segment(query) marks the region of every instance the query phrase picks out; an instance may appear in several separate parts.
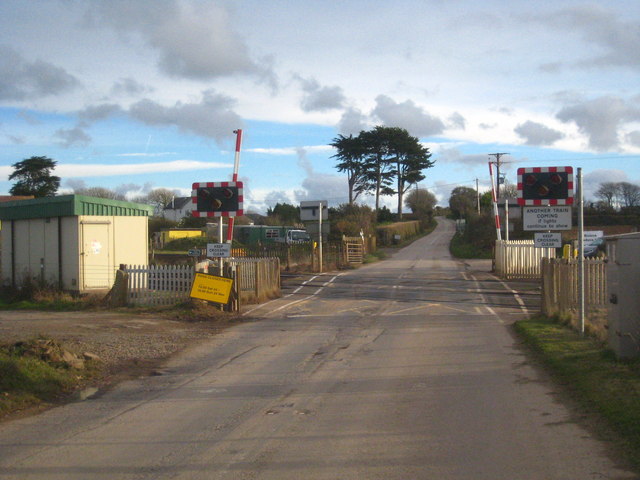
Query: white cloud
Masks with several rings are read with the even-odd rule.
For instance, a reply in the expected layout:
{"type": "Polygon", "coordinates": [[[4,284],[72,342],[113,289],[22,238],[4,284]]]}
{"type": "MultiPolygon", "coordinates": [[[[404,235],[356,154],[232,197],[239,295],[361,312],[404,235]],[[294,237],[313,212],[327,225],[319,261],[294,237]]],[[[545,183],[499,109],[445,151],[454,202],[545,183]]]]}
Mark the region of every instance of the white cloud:
{"type": "Polygon", "coordinates": [[[628,101],[616,96],[605,96],[563,107],[555,117],[564,122],[574,122],[582,133],[588,137],[589,146],[598,151],[608,151],[617,149],[620,143],[619,134],[619,128],[626,123],[634,121],[640,121],[640,109],[637,101],[628,101]]]}
{"type": "Polygon", "coordinates": [[[351,135],[357,135],[362,131],[367,129],[367,118],[360,110],[350,107],[344,111],[340,120],[338,127],[339,133],[340,133],[346,136],[351,135]]]}
{"type": "Polygon", "coordinates": [[[301,109],[306,112],[331,110],[341,108],[345,102],[345,96],[341,87],[337,86],[321,86],[316,79],[306,79],[296,75],[296,79],[301,83],[304,95],[301,101],[301,109]]]}
{"type": "Polygon", "coordinates": [[[371,113],[378,118],[387,126],[395,126],[404,128],[411,134],[420,137],[427,137],[442,134],[445,128],[444,123],[438,118],[429,114],[411,100],[407,100],[399,104],[386,95],[379,95],[376,99],[376,106],[371,113]]]}
{"type": "Polygon", "coordinates": [[[312,146],[290,147],[260,148],[262,147],[244,149],[245,152],[257,153],[267,155],[298,155],[300,150],[301,149],[309,153],[324,153],[332,151],[332,147],[328,145],[316,145],[312,146]]]}
{"type": "Polygon", "coordinates": [[[0,100],[21,100],[34,99],[68,92],[78,87],[80,83],[77,78],[70,74],[63,68],[46,61],[38,60],[32,62],[28,61],[12,47],[5,45],[0,45],[0,100]]]}
{"type": "Polygon", "coordinates": [[[609,8],[601,5],[591,4],[564,8],[546,15],[539,15],[532,18],[554,26],[565,32],[569,31],[581,33],[583,40],[598,47],[585,50],[589,52],[604,52],[594,54],[589,58],[576,63],[583,67],[590,68],[608,66],[619,66],[640,69],[640,50],[638,46],[640,42],[640,32],[636,19],[625,21],[623,15],[616,14],[609,8]]]}
{"type": "Polygon", "coordinates": [[[176,102],[172,107],[166,107],[149,99],[141,100],[130,107],[129,112],[132,118],[149,125],[164,126],[174,126],[185,132],[215,139],[220,144],[233,136],[233,129],[242,127],[242,119],[231,109],[235,104],[235,100],[212,91],[203,92],[201,103],[188,103],[176,102]]]}
{"type": "Polygon", "coordinates": [[[223,2],[190,2],[171,0],[160,2],[152,0],[111,0],[107,2],[93,2],[91,12],[95,22],[102,22],[123,33],[138,35],[159,53],[158,67],[169,76],[194,79],[207,80],[236,74],[265,75],[266,67],[260,65],[251,58],[248,47],[240,34],[235,30],[228,11],[223,2]]]}
{"type": "MultiPolygon", "coordinates": [[[[197,170],[220,169],[224,168],[226,169],[233,168],[233,164],[229,163],[207,162],[187,160],[177,160],[168,162],[131,164],[79,164],[57,163],[54,173],[58,176],[65,178],[92,177],[123,176],[163,172],[167,173],[174,172],[197,170]]],[[[2,166],[0,169],[0,176],[6,179],[13,171],[12,166],[2,166]]]]}
{"type": "Polygon", "coordinates": [[[525,144],[530,145],[539,146],[550,145],[564,137],[563,133],[536,122],[531,121],[527,121],[519,125],[513,130],[520,136],[525,139],[525,144]]]}
{"type": "Polygon", "coordinates": [[[79,126],[69,129],[59,129],[55,132],[55,136],[58,140],[58,144],[65,148],[69,148],[73,146],[86,147],[91,141],[91,137],[86,133],[84,129],[79,126]]]}

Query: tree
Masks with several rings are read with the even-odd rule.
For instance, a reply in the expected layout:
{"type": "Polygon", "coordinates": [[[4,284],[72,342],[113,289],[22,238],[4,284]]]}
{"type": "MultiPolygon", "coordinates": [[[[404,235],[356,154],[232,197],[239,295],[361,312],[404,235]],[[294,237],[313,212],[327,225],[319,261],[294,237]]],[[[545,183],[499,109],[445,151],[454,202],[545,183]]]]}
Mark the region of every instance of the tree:
{"type": "Polygon", "coordinates": [[[505,182],[502,186],[500,190],[500,199],[508,199],[511,203],[515,203],[518,197],[518,192],[517,185],[510,183],[505,182]]]}
{"type": "Polygon", "coordinates": [[[628,182],[619,182],[618,185],[618,192],[620,196],[621,202],[625,207],[632,207],[640,205],[640,186],[632,184],[628,182]]]}
{"type": "Polygon", "coordinates": [[[402,220],[402,209],[404,193],[413,185],[424,179],[425,175],[421,172],[425,169],[433,167],[434,162],[429,160],[431,156],[428,149],[421,144],[418,138],[410,135],[407,130],[397,127],[387,128],[387,133],[389,137],[389,151],[395,163],[395,173],[397,182],[398,208],[398,219],[402,220]]]}
{"type": "Polygon", "coordinates": [[[406,206],[411,209],[412,213],[424,218],[431,219],[433,215],[433,212],[437,202],[436,198],[434,194],[425,189],[412,189],[406,196],[404,201],[406,206]]]}
{"type": "Polygon", "coordinates": [[[83,195],[101,198],[117,200],[126,200],[126,197],[124,195],[103,187],[84,187],[80,188],[74,188],[74,194],[83,195]]]}
{"type": "Polygon", "coordinates": [[[286,203],[278,203],[272,208],[268,208],[266,223],[268,225],[284,225],[294,226],[300,223],[300,208],[294,205],[286,203]]]}
{"type": "Polygon", "coordinates": [[[491,190],[485,192],[480,195],[480,205],[482,210],[490,211],[492,209],[493,203],[493,195],[491,190]]]}
{"type": "Polygon", "coordinates": [[[373,130],[360,133],[366,153],[363,178],[363,189],[368,192],[372,192],[375,196],[375,211],[377,212],[379,208],[379,199],[381,195],[391,195],[396,192],[390,186],[396,173],[393,168],[393,163],[390,151],[390,137],[388,128],[380,126],[376,126],[373,130]]]}
{"type": "Polygon", "coordinates": [[[337,240],[341,239],[343,235],[353,237],[360,236],[361,231],[366,237],[375,233],[375,215],[373,211],[369,206],[348,203],[339,205],[338,207],[329,209],[329,215],[331,224],[330,235],[333,239],[337,240]]]}
{"type": "Polygon", "coordinates": [[[354,137],[350,135],[346,137],[340,134],[334,139],[330,145],[337,149],[337,153],[331,157],[339,160],[336,166],[339,172],[347,172],[349,204],[353,204],[357,198],[364,190],[365,150],[362,136],[354,137]]]}
{"type": "Polygon", "coordinates": [[[132,201],[153,206],[155,215],[160,215],[165,206],[169,204],[174,198],[180,196],[179,192],[176,190],[171,190],[164,188],[156,188],[143,195],[133,198],[132,201]]]}
{"type": "Polygon", "coordinates": [[[615,207],[616,202],[618,193],[618,185],[614,182],[603,182],[595,193],[597,198],[601,199],[607,206],[611,207],[615,207]]]}
{"type": "Polygon", "coordinates": [[[455,218],[466,218],[477,209],[477,198],[475,189],[463,186],[454,188],[450,196],[449,203],[451,211],[455,218]]]}
{"type": "Polygon", "coordinates": [[[9,191],[11,195],[32,195],[35,197],[41,197],[54,196],[59,188],[60,182],[60,177],[51,175],[51,171],[54,170],[57,162],[47,157],[42,157],[34,156],[19,162],[13,164],[14,172],[9,176],[9,180],[17,179],[17,181],[9,191]]]}

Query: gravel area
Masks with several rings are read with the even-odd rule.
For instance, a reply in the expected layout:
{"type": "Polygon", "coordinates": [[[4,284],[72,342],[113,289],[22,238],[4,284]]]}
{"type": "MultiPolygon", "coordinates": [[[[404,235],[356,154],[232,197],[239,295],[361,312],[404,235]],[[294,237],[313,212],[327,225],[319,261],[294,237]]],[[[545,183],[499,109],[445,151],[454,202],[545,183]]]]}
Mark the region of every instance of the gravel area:
{"type": "Polygon", "coordinates": [[[157,313],[117,313],[101,311],[62,312],[27,311],[0,311],[0,343],[8,344],[41,336],[58,340],[75,353],[89,352],[98,355],[105,366],[105,378],[116,376],[126,376],[139,373],[153,368],[171,355],[191,345],[217,334],[233,322],[234,317],[209,307],[195,313],[188,320],[174,313],[163,312],[157,313]]]}

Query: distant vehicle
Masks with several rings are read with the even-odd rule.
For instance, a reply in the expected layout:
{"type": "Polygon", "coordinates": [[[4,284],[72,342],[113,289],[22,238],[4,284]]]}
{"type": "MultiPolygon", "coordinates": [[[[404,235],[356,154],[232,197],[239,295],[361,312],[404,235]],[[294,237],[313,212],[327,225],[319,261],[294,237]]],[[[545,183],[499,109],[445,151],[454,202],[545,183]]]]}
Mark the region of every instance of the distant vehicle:
{"type": "Polygon", "coordinates": [[[247,245],[276,243],[295,244],[305,243],[311,241],[309,234],[304,230],[293,228],[295,227],[279,226],[251,225],[242,225],[234,227],[234,235],[238,242],[247,245]]]}
{"type": "Polygon", "coordinates": [[[597,257],[602,245],[604,244],[604,239],[600,237],[600,238],[595,239],[592,243],[584,245],[584,257],[597,257]]]}
{"type": "Polygon", "coordinates": [[[306,243],[311,241],[310,235],[304,230],[287,230],[285,237],[285,243],[290,244],[306,243]]]}

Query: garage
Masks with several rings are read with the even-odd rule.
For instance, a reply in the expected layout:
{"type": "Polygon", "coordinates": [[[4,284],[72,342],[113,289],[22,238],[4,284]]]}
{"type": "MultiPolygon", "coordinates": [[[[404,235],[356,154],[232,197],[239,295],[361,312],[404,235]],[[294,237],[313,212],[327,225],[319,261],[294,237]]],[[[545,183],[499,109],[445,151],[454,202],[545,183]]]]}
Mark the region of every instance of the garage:
{"type": "Polygon", "coordinates": [[[60,196],[5,202],[0,205],[2,261],[1,276],[3,286],[19,287],[33,282],[50,287],[82,293],[94,292],[109,289],[113,283],[119,264],[148,265],[148,216],[153,213],[153,207],[137,203],[77,195],[60,196]]]}

